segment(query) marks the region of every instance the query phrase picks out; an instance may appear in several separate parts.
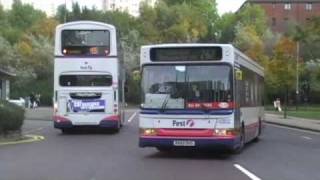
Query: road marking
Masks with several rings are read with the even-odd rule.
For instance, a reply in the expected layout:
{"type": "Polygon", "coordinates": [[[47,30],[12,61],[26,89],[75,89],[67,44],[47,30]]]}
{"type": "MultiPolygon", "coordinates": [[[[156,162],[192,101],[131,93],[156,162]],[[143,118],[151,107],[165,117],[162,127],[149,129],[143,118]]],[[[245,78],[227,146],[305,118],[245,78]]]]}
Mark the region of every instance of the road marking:
{"type": "Polygon", "coordinates": [[[318,132],[311,131],[300,129],[289,127],[282,126],[280,125],[271,124],[267,124],[265,125],[270,126],[278,128],[287,129],[297,131],[311,134],[316,135],[320,135],[320,133],[318,132]]]}
{"type": "Polygon", "coordinates": [[[234,168],[235,167],[250,178],[250,179],[255,180],[260,180],[262,179],[258,177],[246,169],[242,167],[242,166],[238,164],[234,164],[234,168]]]}
{"type": "Polygon", "coordinates": [[[28,134],[33,133],[39,131],[40,131],[44,128],[42,127],[35,129],[28,130],[30,131],[25,131],[24,134],[28,134]]]}
{"type": "Polygon", "coordinates": [[[135,117],[137,114],[137,112],[133,113],[135,114],[132,114],[128,120],[129,123],[132,122],[132,121],[135,117]]]}
{"type": "Polygon", "coordinates": [[[309,140],[312,140],[312,138],[307,136],[301,136],[301,138],[309,140]]]}
{"type": "Polygon", "coordinates": [[[44,136],[34,135],[26,135],[24,136],[29,138],[24,140],[15,141],[0,143],[0,146],[7,145],[13,145],[18,144],[29,143],[33,142],[40,141],[44,140],[45,138],[44,136]]]}

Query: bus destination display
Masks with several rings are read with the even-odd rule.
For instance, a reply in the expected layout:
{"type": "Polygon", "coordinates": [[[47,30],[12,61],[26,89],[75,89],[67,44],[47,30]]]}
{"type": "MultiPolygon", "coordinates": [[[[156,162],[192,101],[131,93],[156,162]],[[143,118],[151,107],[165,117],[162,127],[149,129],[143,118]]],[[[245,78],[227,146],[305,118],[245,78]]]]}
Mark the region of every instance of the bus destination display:
{"type": "Polygon", "coordinates": [[[152,48],[150,52],[150,55],[151,61],[203,61],[218,61],[222,59],[222,48],[220,47],[174,47],[170,48],[152,48]]]}

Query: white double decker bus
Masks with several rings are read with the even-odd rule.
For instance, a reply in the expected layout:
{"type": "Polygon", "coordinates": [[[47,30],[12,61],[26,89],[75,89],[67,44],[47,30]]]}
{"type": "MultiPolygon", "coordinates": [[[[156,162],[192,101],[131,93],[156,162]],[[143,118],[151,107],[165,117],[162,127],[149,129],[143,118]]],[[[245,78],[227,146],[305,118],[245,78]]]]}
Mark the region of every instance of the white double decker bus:
{"type": "Polygon", "coordinates": [[[264,79],[264,69],[231,45],[227,44],[162,44],[157,45],[142,46],[141,51],[142,89],[142,101],[139,122],[140,131],[139,144],[140,147],[155,147],[161,150],[166,150],[177,147],[210,148],[226,148],[238,152],[243,148],[245,143],[258,138],[261,133],[261,129],[264,117],[263,97],[264,79]]]}
{"type": "Polygon", "coordinates": [[[59,25],[56,27],[54,70],[54,127],[60,129],[64,132],[74,127],[81,126],[95,126],[105,128],[112,128],[118,130],[121,126],[124,119],[123,115],[124,95],[124,85],[122,63],[118,56],[116,30],[113,25],[89,21],[78,21],[59,25]]]}

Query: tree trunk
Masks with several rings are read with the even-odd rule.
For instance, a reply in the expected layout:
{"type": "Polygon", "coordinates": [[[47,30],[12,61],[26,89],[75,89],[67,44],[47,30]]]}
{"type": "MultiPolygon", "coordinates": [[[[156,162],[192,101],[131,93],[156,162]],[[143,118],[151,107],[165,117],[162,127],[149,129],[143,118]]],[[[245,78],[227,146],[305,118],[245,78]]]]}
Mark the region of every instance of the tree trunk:
{"type": "Polygon", "coordinates": [[[287,117],[287,113],[288,99],[288,85],[286,85],[285,92],[284,108],[284,119],[288,118],[287,117]]]}

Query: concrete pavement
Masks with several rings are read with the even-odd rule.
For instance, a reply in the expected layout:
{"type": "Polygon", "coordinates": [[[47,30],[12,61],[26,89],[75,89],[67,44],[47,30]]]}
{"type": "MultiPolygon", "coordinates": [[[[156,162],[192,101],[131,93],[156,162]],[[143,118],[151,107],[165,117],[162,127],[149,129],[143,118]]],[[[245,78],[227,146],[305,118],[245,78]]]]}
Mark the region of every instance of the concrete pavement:
{"type": "Polygon", "coordinates": [[[282,115],[273,114],[269,113],[266,113],[265,116],[265,121],[268,123],[274,124],[296,128],[307,130],[315,131],[320,132],[320,120],[303,119],[303,118],[290,117],[290,116],[285,119],[284,119],[282,115]]]}
{"type": "Polygon", "coordinates": [[[26,108],[25,117],[25,119],[30,120],[52,120],[53,110],[53,108],[51,107],[40,107],[32,109],[26,108]]]}

